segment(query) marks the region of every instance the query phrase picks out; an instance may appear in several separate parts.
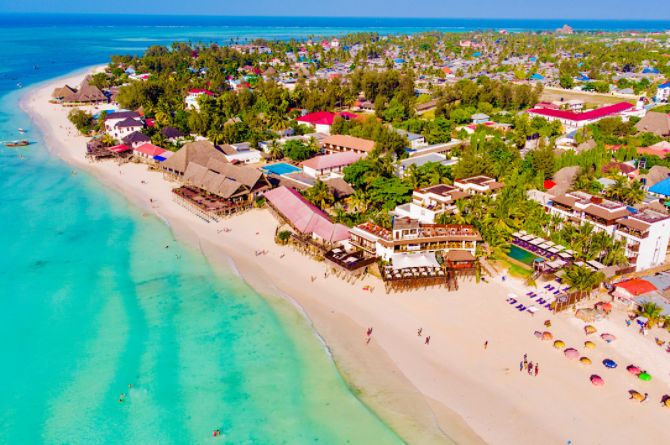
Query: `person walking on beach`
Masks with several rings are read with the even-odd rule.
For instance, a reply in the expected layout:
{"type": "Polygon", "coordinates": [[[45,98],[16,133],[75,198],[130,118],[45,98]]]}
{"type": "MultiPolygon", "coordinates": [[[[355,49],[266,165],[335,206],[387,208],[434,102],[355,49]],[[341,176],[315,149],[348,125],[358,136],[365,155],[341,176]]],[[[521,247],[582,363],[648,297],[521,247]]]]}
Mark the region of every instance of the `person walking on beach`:
{"type": "Polygon", "coordinates": [[[532,375],[533,369],[533,364],[531,361],[528,365],[528,374],[531,375],[532,375]]]}
{"type": "Polygon", "coordinates": [[[535,364],[534,375],[536,377],[538,376],[539,372],[539,364],[535,364]]]}
{"type": "Polygon", "coordinates": [[[522,372],[524,367],[524,362],[522,361],[520,361],[520,372],[522,372]]]}
{"type": "Polygon", "coordinates": [[[370,337],[372,335],[373,329],[374,328],[370,327],[367,330],[367,336],[370,337]]]}
{"type": "Polygon", "coordinates": [[[430,342],[430,336],[427,336],[425,339],[425,345],[428,345],[430,342]]]}
{"type": "Polygon", "coordinates": [[[418,337],[421,337],[422,333],[422,330],[424,329],[420,328],[419,328],[417,332],[418,337]]]}
{"type": "Polygon", "coordinates": [[[486,350],[488,346],[488,341],[487,339],[484,343],[484,349],[486,350]]]}

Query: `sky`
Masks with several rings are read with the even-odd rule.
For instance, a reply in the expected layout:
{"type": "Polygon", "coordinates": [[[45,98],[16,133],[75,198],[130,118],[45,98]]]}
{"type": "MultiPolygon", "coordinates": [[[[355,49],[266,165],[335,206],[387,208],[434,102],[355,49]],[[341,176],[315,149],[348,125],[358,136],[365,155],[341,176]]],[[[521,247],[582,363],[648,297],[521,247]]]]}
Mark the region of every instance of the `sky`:
{"type": "Polygon", "coordinates": [[[81,13],[117,13],[160,14],[274,16],[339,16],[372,17],[493,18],[514,18],[525,19],[542,18],[565,19],[621,19],[670,20],[670,9],[665,0],[449,0],[292,0],[124,0],[101,1],[81,0],[0,0],[0,12],[81,13]]]}

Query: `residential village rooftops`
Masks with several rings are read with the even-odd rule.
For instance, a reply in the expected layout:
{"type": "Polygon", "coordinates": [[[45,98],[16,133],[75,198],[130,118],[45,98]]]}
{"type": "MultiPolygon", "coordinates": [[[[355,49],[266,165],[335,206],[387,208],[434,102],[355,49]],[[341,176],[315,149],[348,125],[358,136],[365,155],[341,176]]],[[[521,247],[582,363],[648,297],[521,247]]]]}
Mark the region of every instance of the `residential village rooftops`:
{"type": "Polygon", "coordinates": [[[315,157],[302,162],[300,166],[311,168],[315,170],[320,170],[349,165],[365,157],[365,154],[354,152],[340,152],[332,154],[319,156],[315,157]]]}
{"type": "Polygon", "coordinates": [[[335,117],[339,116],[345,119],[354,119],[358,117],[358,115],[349,112],[345,112],[337,113],[326,111],[317,112],[309,113],[303,116],[296,118],[296,121],[309,124],[316,125],[332,125],[335,117]]]}

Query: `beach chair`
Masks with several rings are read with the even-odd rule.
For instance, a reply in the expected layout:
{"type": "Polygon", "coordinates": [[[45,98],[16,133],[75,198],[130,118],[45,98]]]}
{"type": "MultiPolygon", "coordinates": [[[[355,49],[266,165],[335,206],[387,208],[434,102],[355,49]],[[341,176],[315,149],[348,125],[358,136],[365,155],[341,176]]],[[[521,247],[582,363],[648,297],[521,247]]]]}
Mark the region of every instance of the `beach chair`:
{"type": "Polygon", "coordinates": [[[533,317],[535,314],[539,309],[537,307],[533,306],[527,308],[527,312],[529,312],[533,317]]]}
{"type": "Polygon", "coordinates": [[[506,301],[511,305],[512,305],[516,304],[518,300],[517,300],[514,298],[508,297],[506,301]]]}
{"type": "Polygon", "coordinates": [[[549,284],[548,284],[544,286],[544,289],[547,289],[552,286],[549,284]]]}
{"type": "Polygon", "coordinates": [[[527,308],[526,306],[521,303],[515,307],[518,311],[522,312],[526,310],[527,308]]]}
{"type": "Polygon", "coordinates": [[[543,298],[539,298],[536,302],[537,304],[544,305],[546,303],[548,303],[546,302],[548,301],[543,298]]]}

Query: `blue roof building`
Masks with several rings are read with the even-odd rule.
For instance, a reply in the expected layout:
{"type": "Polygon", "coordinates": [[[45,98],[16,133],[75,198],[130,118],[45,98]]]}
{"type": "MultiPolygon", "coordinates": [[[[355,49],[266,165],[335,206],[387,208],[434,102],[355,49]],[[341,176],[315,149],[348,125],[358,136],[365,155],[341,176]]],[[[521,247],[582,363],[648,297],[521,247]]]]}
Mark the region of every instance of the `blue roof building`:
{"type": "Polygon", "coordinates": [[[647,67],[648,68],[644,68],[642,72],[644,74],[659,74],[659,70],[657,68],[647,67]]]}
{"type": "Polygon", "coordinates": [[[532,80],[544,80],[545,78],[545,77],[538,73],[536,73],[530,76],[531,81],[532,80]]]}
{"type": "Polygon", "coordinates": [[[670,197],[670,178],[667,178],[657,183],[649,188],[649,192],[667,197],[670,197]]]}

